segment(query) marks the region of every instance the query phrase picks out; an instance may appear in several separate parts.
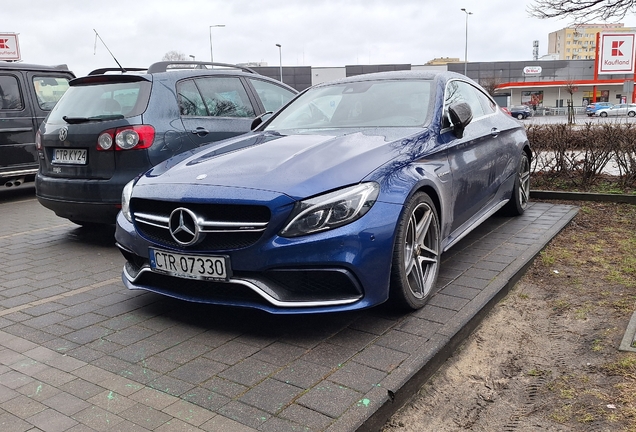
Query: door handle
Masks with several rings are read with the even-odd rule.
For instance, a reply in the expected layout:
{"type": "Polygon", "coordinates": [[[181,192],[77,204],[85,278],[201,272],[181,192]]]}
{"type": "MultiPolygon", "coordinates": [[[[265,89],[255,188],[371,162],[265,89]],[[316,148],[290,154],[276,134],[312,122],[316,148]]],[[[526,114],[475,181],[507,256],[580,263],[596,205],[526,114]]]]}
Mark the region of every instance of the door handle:
{"type": "Polygon", "coordinates": [[[491,129],[491,134],[494,138],[495,137],[500,133],[499,129],[495,127],[491,129]]]}
{"type": "Polygon", "coordinates": [[[210,133],[209,132],[207,129],[206,129],[202,127],[197,127],[196,129],[191,131],[191,133],[202,137],[210,133]]]}

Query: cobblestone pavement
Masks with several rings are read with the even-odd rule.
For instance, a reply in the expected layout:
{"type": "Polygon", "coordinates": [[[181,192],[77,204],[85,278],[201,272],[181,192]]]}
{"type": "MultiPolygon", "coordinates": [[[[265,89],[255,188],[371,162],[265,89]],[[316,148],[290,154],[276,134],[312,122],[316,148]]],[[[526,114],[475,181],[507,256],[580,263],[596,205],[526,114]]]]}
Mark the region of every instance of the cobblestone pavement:
{"type": "Polygon", "coordinates": [[[572,206],[534,203],[522,218],[493,217],[444,256],[438,292],[423,310],[401,316],[382,306],[361,312],[307,316],[274,316],[258,311],[214,307],[177,301],[149,293],[125,290],[119,277],[124,261],[114,245],[113,230],[91,230],[78,227],[38,205],[31,191],[0,195],[0,431],[238,431],[348,431],[377,429],[395,409],[408,399],[477,323],[481,315],[512,285],[537,253],[578,211],[572,206]]]}

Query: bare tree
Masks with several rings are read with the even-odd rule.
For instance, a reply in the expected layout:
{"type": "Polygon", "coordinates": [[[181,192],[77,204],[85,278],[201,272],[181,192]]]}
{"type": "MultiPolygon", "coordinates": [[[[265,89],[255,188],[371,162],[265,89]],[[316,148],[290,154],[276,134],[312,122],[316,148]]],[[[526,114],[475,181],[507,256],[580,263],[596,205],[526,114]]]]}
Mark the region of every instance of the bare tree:
{"type": "Polygon", "coordinates": [[[187,60],[185,54],[179,51],[177,51],[173,50],[168,52],[163,56],[162,61],[183,61],[187,60]]]}
{"type": "Polygon", "coordinates": [[[501,83],[501,80],[495,77],[488,77],[479,80],[479,84],[488,92],[488,94],[494,97],[496,95],[496,91],[498,87],[501,83]]]}
{"type": "Polygon", "coordinates": [[[541,19],[562,17],[568,17],[573,18],[575,22],[580,22],[598,20],[604,21],[619,20],[623,18],[628,14],[636,12],[636,0],[534,0],[532,4],[528,9],[530,15],[541,19]]]}
{"type": "Polygon", "coordinates": [[[575,117],[573,99],[573,95],[579,88],[575,85],[575,81],[572,79],[568,79],[565,86],[565,91],[569,94],[569,98],[567,102],[568,124],[575,124],[575,117]]]}

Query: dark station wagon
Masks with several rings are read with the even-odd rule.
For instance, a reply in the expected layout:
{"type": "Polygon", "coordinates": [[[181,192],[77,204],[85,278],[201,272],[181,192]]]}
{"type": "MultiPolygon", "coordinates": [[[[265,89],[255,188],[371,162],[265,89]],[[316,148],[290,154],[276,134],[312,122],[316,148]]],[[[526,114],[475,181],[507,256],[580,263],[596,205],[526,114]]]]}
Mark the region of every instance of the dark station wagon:
{"type": "Polygon", "coordinates": [[[232,137],[248,132],[255,117],[277,110],[298,94],[296,90],[278,81],[261,75],[248,68],[218,63],[190,62],[159,62],[146,69],[101,69],[70,82],[70,88],[40,128],[37,140],[40,168],[36,178],[36,195],[39,202],[60,216],[81,225],[98,224],[113,224],[120,207],[122,189],[126,183],[144,171],[176,154],[193,150],[204,144],[232,137]]]}

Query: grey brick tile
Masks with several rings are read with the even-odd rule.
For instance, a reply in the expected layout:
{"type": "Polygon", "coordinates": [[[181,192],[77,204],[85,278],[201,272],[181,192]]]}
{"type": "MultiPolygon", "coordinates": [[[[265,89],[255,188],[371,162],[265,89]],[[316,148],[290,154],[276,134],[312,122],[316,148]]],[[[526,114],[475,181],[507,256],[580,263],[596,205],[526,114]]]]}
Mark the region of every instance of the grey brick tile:
{"type": "Polygon", "coordinates": [[[67,416],[52,409],[46,409],[46,410],[28,418],[27,421],[44,431],[49,432],[64,432],[68,430],[72,427],[78,424],[78,422],[67,416]]]}
{"type": "Polygon", "coordinates": [[[272,414],[276,414],[288,406],[297,396],[303,392],[303,389],[283,382],[272,379],[268,379],[255,386],[242,396],[239,400],[254,407],[272,414]]]}
{"type": "Polygon", "coordinates": [[[252,357],[278,366],[284,366],[303,355],[307,350],[304,348],[281,342],[275,342],[257,351],[252,357]]]}
{"type": "Polygon", "coordinates": [[[191,425],[198,426],[210,420],[215,414],[206,409],[200,407],[186,401],[180,400],[169,406],[164,409],[163,412],[175,418],[183,421],[191,425]]]}
{"type": "Polygon", "coordinates": [[[18,397],[20,394],[19,392],[4,385],[0,384],[0,403],[2,403],[14,398],[18,397]]]}
{"type": "Polygon", "coordinates": [[[81,378],[75,378],[75,379],[64,384],[59,386],[59,389],[63,391],[73,395],[83,400],[87,400],[98,394],[99,394],[106,390],[104,387],[98,385],[85,380],[81,378]]]}
{"type": "Polygon", "coordinates": [[[345,362],[355,355],[358,351],[357,349],[339,346],[327,343],[321,343],[306,354],[301,357],[302,360],[313,363],[332,368],[337,367],[345,362]]]}
{"type": "Polygon", "coordinates": [[[295,403],[284,410],[279,416],[279,417],[288,419],[298,424],[305,425],[310,425],[315,430],[325,430],[334,420],[334,419],[318,412],[295,403]]]}
{"type": "Polygon", "coordinates": [[[191,384],[184,381],[180,380],[164,375],[165,376],[160,376],[153,380],[148,383],[147,385],[154,389],[159,390],[174,396],[180,396],[192,390],[195,386],[191,384]]]}
{"type": "Polygon", "coordinates": [[[468,303],[468,300],[450,296],[438,293],[429,300],[429,305],[436,306],[456,311],[460,310],[464,306],[468,303]]]}
{"type": "Polygon", "coordinates": [[[396,330],[391,330],[376,341],[376,345],[411,354],[415,353],[426,341],[429,337],[422,337],[414,334],[396,330]]]}
{"type": "Polygon", "coordinates": [[[361,350],[372,343],[377,337],[378,335],[349,328],[345,328],[327,340],[328,343],[339,346],[344,347],[352,348],[357,350],[361,350]]]}
{"type": "Polygon", "coordinates": [[[276,374],[274,376],[275,379],[306,389],[313,386],[327,377],[335,368],[331,368],[323,365],[319,365],[302,360],[297,360],[286,367],[276,374]]]}
{"type": "Polygon", "coordinates": [[[182,396],[182,399],[201,407],[211,411],[216,412],[222,407],[231,402],[232,399],[222,394],[200,387],[196,387],[182,396]]]}
{"type": "Polygon", "coordinates": [[[47,409],[47,407],[41,403],[24,395],[21,395],[13,399],[7,401],[0,404],[0,408],[20,418],[25,419],[47,409]]]}
{"type": "Polygon", "coordinates": [[[265,432],[299,432],[303,431],[307,432],[311,432],[312,429],[306,426],[301,425],[288,420],[283,419],[276,417],[272,417],[263,424],[259,429],[260,431],[265,432]]]}
{"type": "Polygon", "coordinates": [[[215,432],[219,431],[228,432],[255,432],[255,429],[231,419],[221,415],[217,415],[207,422],[201,425],[201,429],[208,432],[215,432]]]}
{"type": "Polygon", "coordinates": [[[71,416],[91,406],[89,403],[67,392],[60,392],[42,401],[43,404],[59,412],[68,416],[71,416]]]}
{"type": "Polygon", "coordinates": [[[155,355],[146,359],[141,362],[144,367],[152,370],[157,372],[161,374],[165,374],[178,368],[180,364],[174,362],[166,359],[158,355],[155,355]]]}
{"type": "Polygon", "coordinates": [[[139,404],[136,405],[124,411],[119,414],[122,418],[130,421],[135,424],[151,430],[155,429],[172,419],[169,415],[150,407],[139,404]]]}
{"type": "Polygon", "coordinates": [[[173,347],[161,352],[159,356],[179,364],[184,364],[204,354],[208,353],[211,350],[208,346],[194,342],[189,341],[185,341],[173,347]]]}
{"type": "Polygon", "coordinates": [[[111,413],[99,407],[91,406],[73,415],[72,418],[77,421],[89,427],[94,430],[108,432],[115,430],[122,421],[123,423],[123,418],[113,413],[111,413]]]}
{"type": "Polygon", "coordinates": [[[463,286],[457,284],[457,282],[454,282],[440,291],[440,293],[451,296],[471,300],[477,296],[482,290],[463,286]]]}
{"type": "Polygon", "coordinates": [[[269,419],[271,415],[261,410],[237,401],[232,401],[219,410],[220,414],[249,427],[257,429],[269,419]]]}
{"type": "Polygon", "coordinates": [[[436,333],[441,326],[440,324],[424,319],[419,318],[414,316],[410,316],[402,322],[403,323],[399,326],[399,330],[406,333],[410,333],[421,337],[425,339],[428,339],[436,333]]]}
{"type": "Polygon", "coordinates": [[[377,386],[387,375],[387,373],[377,369],[353,361],[346,364],[330,376],[329,380],[360,392],[365,393],[375,386],[377,386]]]}
{"type": "Polygon", "coordinates": [[[262,381],[276,371],[277,367],[273,365],[256,359],[249,358],[219,373],[219,377],[227,379],[250,387],[262,381]]]}
{"type": "Polygon", "coordinates": [[[232,340],[222,345],[207,352],[204,356],[209,359],[224,363],[228,365],[233,365],[241,361],[259,351],[257,347],[232,340]]]}
{"type": "Polygon", "coordinates": [[[359,353],[354,359],[355,361],[370,367],[378,369],[386,372],[390,372],[400,365],[408,356],[408,354],[388,348],[374,345],[369,347],[362,352],[359,353]]]}
{"type": "Polygon", "coordinates": [[[154,432],[204,432],[203,430],[196,427],[190,424],[179,419],[172,419],[155,429],[154,432]]]}
{"type": "Polygon", "coordinates": [[[394,326],[395,326],[396,322],[397,321],[369,315],[363,315],[354,321],[349,327],[349,328],[376,335],[380,335],[384,333],[394,326]]]}
{"type": "Polygon", "coordinates": [[[34,381],[34,378],[23,373],[14,370],[10,370],[0,374],[0,385],[14,390],[34,381]]]}
{"type": "Polygon", "coordinates": [[[28,397],[31,399],[41,402],[57,394],[61,393],[61,391],[55,387],[48,384],[37,381],[33,381],[24,386],[17,389],[16,390],[23,395],[28,397]]]}
{"type": "MultiPolygon", "coordinates": [[[[85,314],[78,316],[75,318],[69,319],[61,322],[61,324],[74,329],[77,330],[96,324],[105,320],[106,319],[104,316],[93,313],[85,313],[85,314]]],[[[63,311],[66,312],[66,310],[63,311]]]]}
{"type": "Polygon", "coordinates": [[[222,363],[212,360],[204,358],[197,358],[181,366],[177,369],[169,373],[168,375],[174,378],[179,379],[194,384],[198,384],[207,381],[220,372],[226,369],[228,366],[222,363]]]}
{"type": "Polygon", "coordinates": [[[250,388],[246,386],[216,376],[205,382],[200,385],[201,387],[212,391],[228,397],[233,399],[238,397],[247,391],[250,388]]]}
{"type": "Polygon", "coordinates": [[[148,406],[160,411],[176,402],[179,398],[151,388],[145,387],[130,395],[129,398],[138,402],[143,405],[148,406]]]}
{"type": "Polygon", "coordinates": [[[133,406],[137,405],[137,402],[111,390],[107,390],[94,396],[87,400],[88,403],[102,408],[110,412],[117,414],[130,408],[133,406]]]}
{"type": "Polygon", "coordinates": [[[0,429],[4,432],[24,432],[33,430],[33,425],[27,422],[12,414],[4,412],[5,413],[0,413],[0,429]]]}
{"type": "Polygon", "coordinates": [[[146,338],[156,333],[149,329],[139,326],[132,326],[127,328],[120,330],[116,332],[110,331],[108,335],[103,336],[106,340],[122,345],[128,345],[137,342],[146,338]]]}
{"type": "Polygon", "coordinates": [[[326,381],[311,389],[305,394],[297,399],[297,403],[308,408],[333,418],[336,418],[343,414],[349,407],[361,398],[362,394],[353,390],[331,382],[326,381]]]}

